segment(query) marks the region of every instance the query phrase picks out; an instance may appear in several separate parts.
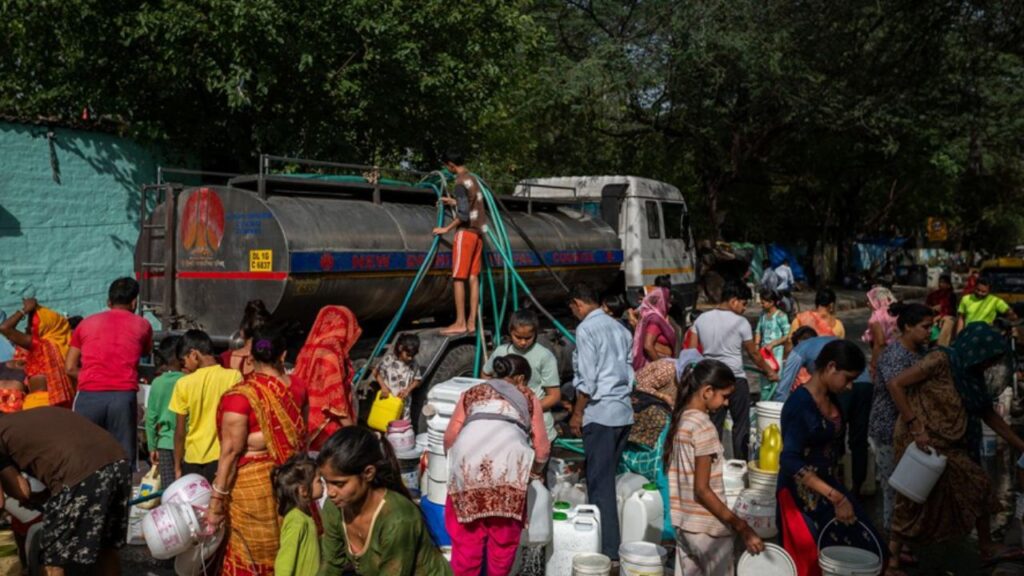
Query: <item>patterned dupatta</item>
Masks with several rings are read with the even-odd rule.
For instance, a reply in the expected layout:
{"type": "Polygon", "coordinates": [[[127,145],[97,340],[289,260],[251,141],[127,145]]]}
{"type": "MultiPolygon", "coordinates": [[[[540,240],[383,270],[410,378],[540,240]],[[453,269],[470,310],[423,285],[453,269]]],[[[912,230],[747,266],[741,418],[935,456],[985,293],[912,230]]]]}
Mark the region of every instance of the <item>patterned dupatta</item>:
{"type": "Polygon", "coordinates": [[[46,378],[50,406],[70,407],[74,396],[74,389],[71,381],[65,370],[65,358],[67,354],[71,335],[70,325],[65,317],[47,308],[39,307],[33,314],[31,322],[32,347],[27,352],[25,371],[27,378],[42,375],[46,378]]]}
{"type": "Polygon", "coordinates": [[[288,386],[277,377],[255,372],[247,376],[245,380],[231,388],[225,395],[240,395],[246,398],[254,414],[266,441],[269,453],[275,464],[280,465],[301,449],[305,434],[300,407],[296,404],[288,386]]]}

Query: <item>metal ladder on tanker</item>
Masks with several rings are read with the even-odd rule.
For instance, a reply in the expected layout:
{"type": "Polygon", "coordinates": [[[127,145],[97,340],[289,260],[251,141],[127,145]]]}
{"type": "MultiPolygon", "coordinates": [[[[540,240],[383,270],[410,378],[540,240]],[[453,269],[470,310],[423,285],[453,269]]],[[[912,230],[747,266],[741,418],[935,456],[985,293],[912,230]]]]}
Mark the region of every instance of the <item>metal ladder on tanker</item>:
{"type": "Polygon", "coordinates": [[[182,190],[182,186],[163,183],[143,185],[140,190],[140,240],[141,246],[139,268],[137,274],[140,285],[140,295],[138,313],[142,317],[148,312],[153,312],[161,320],[163,330],[168,330],[175,316],[174,303],[174,286],[176,251],[175,235],[178,193],[182,190]],[[154,207],[165,204],[165,217],[163,223],[150,223],[147,211],[148,200],[152,191],[156,191],[154,207]],[[162,261],[154,260],[154,244],[158,241],[162,243],[162,261]],[[154,300],[154,282],[162,282],[160,300],[154,300]]]}

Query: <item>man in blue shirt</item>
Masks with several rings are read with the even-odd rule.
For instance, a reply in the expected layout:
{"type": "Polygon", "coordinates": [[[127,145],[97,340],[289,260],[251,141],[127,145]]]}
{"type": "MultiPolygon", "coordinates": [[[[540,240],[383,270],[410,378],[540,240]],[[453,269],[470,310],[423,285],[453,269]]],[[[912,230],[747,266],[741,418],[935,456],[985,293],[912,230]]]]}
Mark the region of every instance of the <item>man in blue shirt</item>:
{"type": "Polygon", "coordinates": [[[571,290],[570,307],[575,317],[581,321],[576,330],[576,348],[573,353],[575,400],[569,426],[574,435],[582,436],[585,456],[587,489],[589,501],[600,509],[602,522],[602,553],[613,560],[617,560],[620,540],[615,484],[617,465],[625,449],[630,428],[633,422],[633,408],[630,400],[633,376],[631,352],[633,336],[619,323],[602,311],[596,291],[588,285],[578,284],[571,290]]]}

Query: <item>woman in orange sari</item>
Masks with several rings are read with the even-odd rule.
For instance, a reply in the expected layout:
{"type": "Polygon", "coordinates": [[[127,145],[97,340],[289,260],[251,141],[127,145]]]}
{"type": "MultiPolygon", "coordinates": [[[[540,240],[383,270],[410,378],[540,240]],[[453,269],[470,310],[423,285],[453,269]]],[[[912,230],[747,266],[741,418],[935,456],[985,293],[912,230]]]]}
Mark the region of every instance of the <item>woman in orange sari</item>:
{"type": "Polygon", "coordinates": [[[64,361],[67,354],[71,333],[70,325],[65,317],[47,308],[40,306],[35,298],[25,298],[23,302],[23,308],[13,314],[0,325],[0,333],[17,346],[26,350],[25,374],[28,393],[24,399],[23,410],[45,406],[70,407],[74,396],[74,389],[64,367],[64,361]],[[27,316],[29,329],[27,334],[17,330],[17,325],[27,316]]]}
{"type": "Polygon", "coordinates": [[[815,298],[815,309],[798,314],[791,325],[790,332],[791,336],[799,327],[809,327],[815,330],[818,336],[834,336],[840,339],[845,339],[845,328],[842,322],[834,316],[834,312],[836,300],[836,295],[834,291],[826,288],[818,291],[815,298]]]}
{"type": "Polygon", "coordinates": [[[308,423],[309,450],[317,451],[335,431],[355,423],[357,419],[356,405],[352,392],[353,367],[348,354],[362,333],[354,314],[345,306],[327,306],[321,309],[303,347],[298,356],[293,374],[307,385],[309,402],[308,423]]]}
{"type": "Polygon", "coordinates": [[[272,326],[264,326],[254,330],[252,352],[254,371],[222,396],[218,412],[221,452],[206,521],[213,530],[227,523],[227,544],[221,574],[225,576],[272,576],[279,545],[279,520],[271,482],[271,471],[302,449],[305,433],[302,412],[305,390],[301,382],[286,375],[283,364],[287,344],[282,331],[272,326]]]}

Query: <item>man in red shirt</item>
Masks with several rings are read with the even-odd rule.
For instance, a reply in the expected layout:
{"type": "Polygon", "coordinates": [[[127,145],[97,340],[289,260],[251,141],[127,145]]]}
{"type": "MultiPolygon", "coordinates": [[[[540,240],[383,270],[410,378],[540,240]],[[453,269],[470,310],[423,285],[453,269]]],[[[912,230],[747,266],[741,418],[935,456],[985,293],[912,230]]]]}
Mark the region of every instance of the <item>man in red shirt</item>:
{"type": "Polygon", "coordinates": [[[151,351],[153,334],[151,325],[135,313],[139,291],[139,284],[133,278],[126,277],[115,280],[111,285],[108,294],[108,310],[85,318],[73,332],[66,362],[66,370],[71,377],[77,379],[77,393],[73,407],[75,411],[106,430],[115,437],[125,450],[133,469],[137,454],[137,419],[138,363],[141,356],[151,351]]]}
{"type": "Polygon", "coordinates": [[[482,188],[476,178],[469,172],[460,154],[446,154],[443,160],[445,167],[455,175],[456,186],[452,197],[444,197],[441,201],[446,205],[455,208],[455,218],[446,226],[434,228],[433,234],[440,236],[456,230],[452,246],[452,267],[456,316],[455,323],[440,332],[445,335],[456,335],[475,332],[477,310],[479,302],[479,275],[481,267],[484,238],[488,220],[482,188]],[[467,281],[469,285],[469,309],[467,315],[465,298],[467,281]]]}

